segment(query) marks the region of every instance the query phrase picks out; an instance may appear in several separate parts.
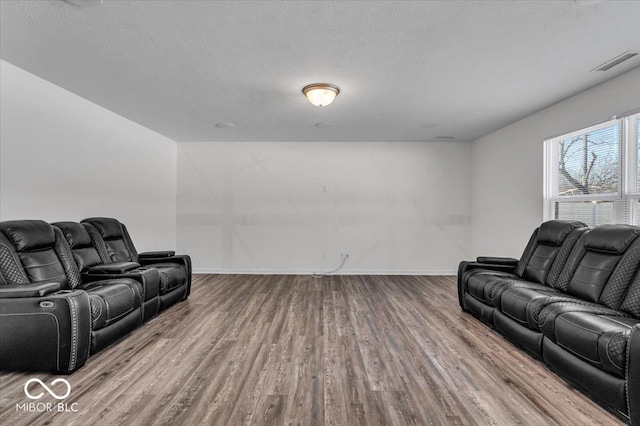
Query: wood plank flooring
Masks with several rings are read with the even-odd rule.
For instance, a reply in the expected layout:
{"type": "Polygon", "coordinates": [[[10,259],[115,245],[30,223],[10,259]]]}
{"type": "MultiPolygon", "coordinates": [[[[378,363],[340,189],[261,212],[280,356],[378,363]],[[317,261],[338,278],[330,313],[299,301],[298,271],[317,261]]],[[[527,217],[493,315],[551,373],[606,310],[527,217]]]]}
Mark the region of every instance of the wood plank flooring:
{"type": "MultiPolygon", "coordinates": [[[[119,343],[90,358],[84,367],[68,377],[73,390],[65,402],[79,411],[30,413],[16,411],[16,403],[30,402],[23,393],[24,383],[33,376],[48,384],[56,377],[39,373],[5,373],[0,376],[0,424],[5,425],[251,425],[517,425],[613,425],[622,423],[487,327],[458,309],[454,277],[380,276],[340,276],[318,279],[304,276],[195,275],[191,297],[156,317],[119,343]]],[[[40,402],[57,403],[48,393],[40,402]]]]}

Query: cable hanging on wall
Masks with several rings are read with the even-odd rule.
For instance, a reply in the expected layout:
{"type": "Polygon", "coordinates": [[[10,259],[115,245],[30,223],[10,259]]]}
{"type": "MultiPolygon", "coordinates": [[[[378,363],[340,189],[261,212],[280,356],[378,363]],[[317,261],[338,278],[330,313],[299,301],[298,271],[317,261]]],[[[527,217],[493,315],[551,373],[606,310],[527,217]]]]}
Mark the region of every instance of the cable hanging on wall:
{"type": "Polygon", "coordinates": [[[341,256],[341,262],[339,266],[333,270],[322,273],[312,273],[311,276],[315,278],[321,278],[330,276],[334,273],[340,270],[344,265],[349,256],[347,253],[342,253],[341,256]]]}

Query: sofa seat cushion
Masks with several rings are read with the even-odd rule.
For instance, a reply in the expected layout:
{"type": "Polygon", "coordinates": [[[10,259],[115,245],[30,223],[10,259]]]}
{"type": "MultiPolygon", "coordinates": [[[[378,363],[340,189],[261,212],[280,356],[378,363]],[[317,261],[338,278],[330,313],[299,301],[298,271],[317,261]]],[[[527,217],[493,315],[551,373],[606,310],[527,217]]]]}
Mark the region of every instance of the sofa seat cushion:
{"type": "Polygon", "coordinates": [[[160,294],[163,295],[179,287],[187,282],[187,274],[184,267],[181,265],[173,263],[157,263],[155,264],[145,265],[145,267],[158,269],[160,276],[160,294]]]}
{"type": "Polygon", "coordinates": [[[537,331],[537,327],[530,327],[530,323],[528,313],[528,307],[530,303],[536,300],[543,299],[560,294],[558,290],[546,287],[545,289],[529,288],[515,286],[504,291],[500,299],[499,310],[505,315],[521,325],[537,331]]]}
{"type": "Polygon", "coordinates": [[[527,312],[530,328],[540,330],[550,339],[555,342],[555,321],[561,315],[568,312],[583,313],[589,313],[597,315],[621,316],[625,317],[629,316],[623,312],[617,311],[597,303],[587,301],[563,294],[560,294],[542,299],[537,299],[531,302],[527,308],[527,312]]]}
{"type": "Polygon", "coordinates": [[[486,301],[485,296],[485,287],[489,284],[496,281],[502,281],[508,279],[518,280],[520,278],[513,274],[506,272],[495,271],[487,269],[473,269],[466,274],[468,275],[462,279],[466,279],[467,292],[480,301],[486,301]]]}
{"type": "Polygon", "coordinates": [[[118,321],[141,306],[142,300],[142,289],[140,284],[130,279],[114,279],[110,280],[97,281],[84,286],[84,290],[89,294],[92,320],[92,326],[93,330],[98,330],[108,326],[118,321]]]}
{"type": "Polygon", "coordinates": [[[507,290],[515,288],[522,288],[540,291],[548,291],[555,292],[555,290],[546,285],[523,280],[522,279],[516,280],[509,279],[511,280],[496,280],[489,283],[485,286],[485,303],[490,306],[501,308],[501,298],[503,293],[507,290]]]}
{"type": "Polygon", "coordinates": [[[555,321],[555,343],[577,357],[598,368],[622,378],[626,377],[625,372],[627,352],[627,346],[632,327],[640,323],[638,319],[579,312],[568,312],[558,316],[555,321]]]}

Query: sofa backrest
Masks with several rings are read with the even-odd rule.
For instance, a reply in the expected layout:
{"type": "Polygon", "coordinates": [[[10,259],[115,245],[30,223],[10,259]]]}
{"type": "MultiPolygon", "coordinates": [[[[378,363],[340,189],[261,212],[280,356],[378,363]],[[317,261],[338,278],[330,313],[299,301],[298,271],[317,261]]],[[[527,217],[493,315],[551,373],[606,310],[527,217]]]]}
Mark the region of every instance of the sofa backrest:
{"type": "Polygon", "coordinates": [[[624,296],[620,305],[619,310],[631,315],[635,317],[640,319],[640,271],[637,271],[635,277],[624,296]]]}
{"type": "Polygon", "coordinates": [[[106,246],[111,261],[125,261],[138,262],[138,254],[136,250],[125,226],[115,219],[98,217],[99,218],[91,218],[83,220],[82,223],[87,223],[93,226],[98,232],[102,238],[106,246]]]}
{"type": "Polygon", "coordinates": [[[67,222],[58,222],[51,224],[55,227],[59,228],[64,236],[73,254],[74,259],[81,273],[94,266],[111,262],[106,245],[97,230],[91,225],[87,223],[67,222]]]}
{"type": "Polygon", "coordinates": [[[559,289],[571,295],[590,302],[599,303],[613,309],[618,309],[625,295],[640,264],[640,228],[628,225],[602,225],[592,229],[578,242],[558,280],[559,289]]]}
{"type": "Polygon", "coordinates": [[[525,280],[542,284],[553,285],[557,279],[578,238],[588,229],[584,223],[577,221],[553,220],[544,223],[533,233],[516,269],[516,274],[525,280]]]}
{"type": "Polygon", "coordinates": [[[22,284],[46,282],[61,283],[63,288],[75,288],[81,284],[80,274],[70,249],[61,231],[45,222],[37,220],[25,220],[0,222],[0,266],[1,284],[22,284]]]}

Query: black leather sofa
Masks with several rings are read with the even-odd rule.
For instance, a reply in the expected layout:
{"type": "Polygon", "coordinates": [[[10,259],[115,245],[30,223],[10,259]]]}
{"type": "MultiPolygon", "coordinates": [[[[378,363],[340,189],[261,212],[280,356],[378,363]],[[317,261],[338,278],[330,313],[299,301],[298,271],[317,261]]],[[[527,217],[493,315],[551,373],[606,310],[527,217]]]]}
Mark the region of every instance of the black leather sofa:
{"type": "MultiPolygon", "coordinates": [[[[124,337],[158,312],[161,305],[161,271],[151,266],[143,266],[129,261],[105,262],[109,258],[106,249],[100,248],[101,235],[89,224],[82,225],[71,222],[61,222],[54,226],[42,221],[26,220],[0,222],[0,371],[37,370],[68,374],[83,366],[88,357],[124,337]]],[[[180,256],[189,266],[189,277],[181,276],[181,298],[170,297],[168,301],[187,299],[191,271],[188,256],[180,256]]]]}
{"type": "Polygon", "coordinates": [[[90,218],[82,221],[82,223],[90,224],[98,231],[106,246],[109,258],[113,262],[121,261],[138,263],[148,268],[156,268],[160,274],[160,310],[165,309],[180,300],[186,300],[190,293],[192,269],[190,257],[186,255],[177,255],[172,251],[157,251],[138,253],[130,237],[126,226],[113,218],[90,218]]]}
{"type": "Polygon", "coordinates": [[[143,321],[149,320],[158,313],[160,305],[160,272],[154,268],[146,268],[135,262],[123,261],[112,262],[108,255],[106,245],[97,231],[93,226],[87,223],[67,222],[57,222],[52,224],[61,230],[73,254],[74,259],[82,276],[83,282],[92,282],[106,279],[123,278],[129,278],[141,283],[143,290],[143,321]]]}
{"type": "Polygon", "coordinates": [[[582,222],[557,220],[544,223],[534,232],[520,259],[485,257],[469,262],[461,262],[458,273],[458,291],[460,306],[536,358],[545,362],[548,366],[609,410],[632,424],[640,424],[640,228],[626,225],[605,225],[589,229],[582,222]]]}

